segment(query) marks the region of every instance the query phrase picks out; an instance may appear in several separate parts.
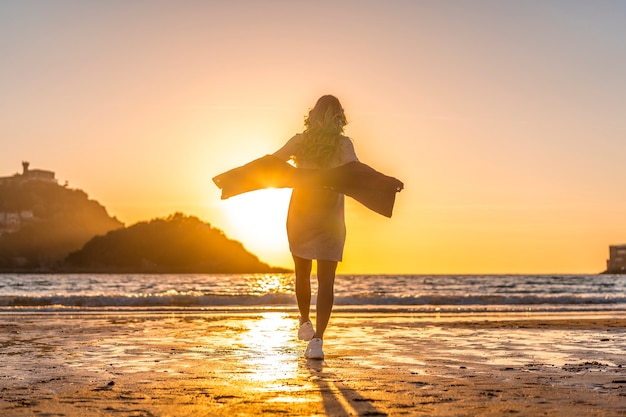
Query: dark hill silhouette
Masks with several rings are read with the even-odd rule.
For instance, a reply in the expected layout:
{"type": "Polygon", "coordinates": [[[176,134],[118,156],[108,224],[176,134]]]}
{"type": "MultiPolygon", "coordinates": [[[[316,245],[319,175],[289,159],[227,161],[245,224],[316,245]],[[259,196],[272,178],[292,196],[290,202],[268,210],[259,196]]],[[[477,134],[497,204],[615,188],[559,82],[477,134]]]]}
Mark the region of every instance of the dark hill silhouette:
{"type": "Polygon", "coordinates": [[[58,185],[51,172],[51,178],[41,179],[35,175],[40,171],[28,171],[23,174],[17,174],[13,177],[2,178],[0,182],[0,270],[9,271],[30,271],[35,270],[44,271],[54,269],[59,261],[63,260],[67,254],[80,248],[93,236],[123,227],[120,221],[108,215],[106,209],[96,201],[90,200],[85,192],[58,185]]]}
{"type": "Polygon", "coordinates": [[[93,237],[81,250],[71,253],[66,259],[65,268],[69,270],[99,272],[140,272],[163,273],[238,273],[261,272],[284,272],[284,269],[274,268],[262,262],[254,255],[245,250],[241,243],[227,238],[221,230],[217,229],[195,217],[177,213],[165,219],[157,219],[147,222],[141,222],[124,229],[112,231],[103,236],[93,237]]]}

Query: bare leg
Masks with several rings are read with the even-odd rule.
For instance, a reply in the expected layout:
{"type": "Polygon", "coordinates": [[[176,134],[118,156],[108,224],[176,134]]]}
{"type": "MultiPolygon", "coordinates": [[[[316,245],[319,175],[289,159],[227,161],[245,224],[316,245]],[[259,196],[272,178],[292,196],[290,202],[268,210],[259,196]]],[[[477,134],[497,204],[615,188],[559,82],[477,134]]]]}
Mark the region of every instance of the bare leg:
{"type": "Polygon", "coordinates": [[[316,333],[314,337],[322,339],[330,318],[334,301],[334,285],[336,269],[338,264],[336,261],[330,261],[318,260],[317,265],[318,290],[316,308],[316,333]]]}
{"type": "Polygon", "coordinates": [[[293,256],[295,267],[295,272],[296,278],[295,285],[296,295],[300,316],[300,324],[310,320],[309,316],[310,312],[311,296],[310,277],[312,266],[312,261],[295,256],[293,256]]]}

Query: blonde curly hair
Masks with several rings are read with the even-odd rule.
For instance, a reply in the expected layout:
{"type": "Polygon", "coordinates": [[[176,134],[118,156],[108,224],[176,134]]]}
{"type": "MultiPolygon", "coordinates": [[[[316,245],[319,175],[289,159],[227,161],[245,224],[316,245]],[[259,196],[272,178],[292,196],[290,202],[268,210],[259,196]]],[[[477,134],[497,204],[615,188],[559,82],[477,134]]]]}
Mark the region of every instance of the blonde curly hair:
{"type": "Polygon", "coordinates": [[[298,150],[295,156],[296,160],[312,162],[322,167],[328,167],[336,156],[338,147],[339,141],[348,122],[341,104],[337,98],[331,95],[325,95],[320,97],[313,108],[309,112],[304,121],[305,128],[303,132],[304,137],[298,150]]]}

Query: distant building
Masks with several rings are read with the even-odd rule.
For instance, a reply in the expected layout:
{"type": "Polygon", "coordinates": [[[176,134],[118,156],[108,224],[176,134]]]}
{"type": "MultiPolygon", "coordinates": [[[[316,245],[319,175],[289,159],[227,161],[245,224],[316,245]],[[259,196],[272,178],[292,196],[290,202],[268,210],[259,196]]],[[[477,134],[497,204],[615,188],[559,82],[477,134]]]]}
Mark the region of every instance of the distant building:
{"type": "Polygon", "coordinates": [[[9,212],[5,213],[4,231],[11,233],[14,232],[18,231],[21,225],[21,223],[19,213],[15,212],[9,212]]]}
{"type": "Polygon", "coordinates": [[[19,231],[23,226],[36,220],[36,219],[32,210],[21,210],[19,211],[10,211],[0,212],[0,235],[7,233],[13,233],[19,231]]]}
{"type": "Polygon", "coordinates": [[[39,180],[55,182],[56,184],[55,174],[54,172],[45,170],[37,169],[29,169],[29,162],[22,162],[23,169],[22,178],[28,180],[39,180]]]}
{"type": "MultiPolygon", "coordinates": [[[[10,211],[4,211],[0,212],[0,235],[7,233],[13,233],[18,231],[25,225],[36,220],[33,209],[29,207],[15,208],[10,211]]],[[[29,162],[22,162],[23,171],[21,174],[17,173],[12,176],[4,177],[0,177],[0,185],[5,184],[21,184],[25,182],[38,181],[48,182],[57,184],[54,172],[40,169],[29,169],[29,162]]]]}
{"type": "Polygon", "coordinates": [[[29,169],[30,163],[23,160],[22,164],[23,170],[22,174],[17,173],[12,176],[8,177],[0,177],[0,184],[9,182],[32,181],[41,181],[52,182],[57,183],[54,172],[45,170],[37,169],[29,169]]]}
{"type": "Polygon", "coordinates": [[[610,256],[607,262],[607,273],[626,273],[626,244],[622,245],[611,245],[609,248],[610,256]]]}

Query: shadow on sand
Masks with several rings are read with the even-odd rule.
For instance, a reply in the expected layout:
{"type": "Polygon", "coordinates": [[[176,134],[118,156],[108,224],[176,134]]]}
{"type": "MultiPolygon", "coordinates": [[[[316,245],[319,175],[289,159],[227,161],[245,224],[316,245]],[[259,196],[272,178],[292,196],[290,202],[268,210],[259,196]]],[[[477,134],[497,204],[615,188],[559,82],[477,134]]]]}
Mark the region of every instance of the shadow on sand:
{"type": "Polygon", "coordinates": [[[310,373],[311,379],[318,387],[323,400],[325,414],[329,416],[387,416],[388,414],[380,411],[372,405],[372,399],[368,399],[355,390],[346,386],[341,380],[346,379],[337,375],[325,361],[307,359],[301,362],[301,367],[310,373]]]}

